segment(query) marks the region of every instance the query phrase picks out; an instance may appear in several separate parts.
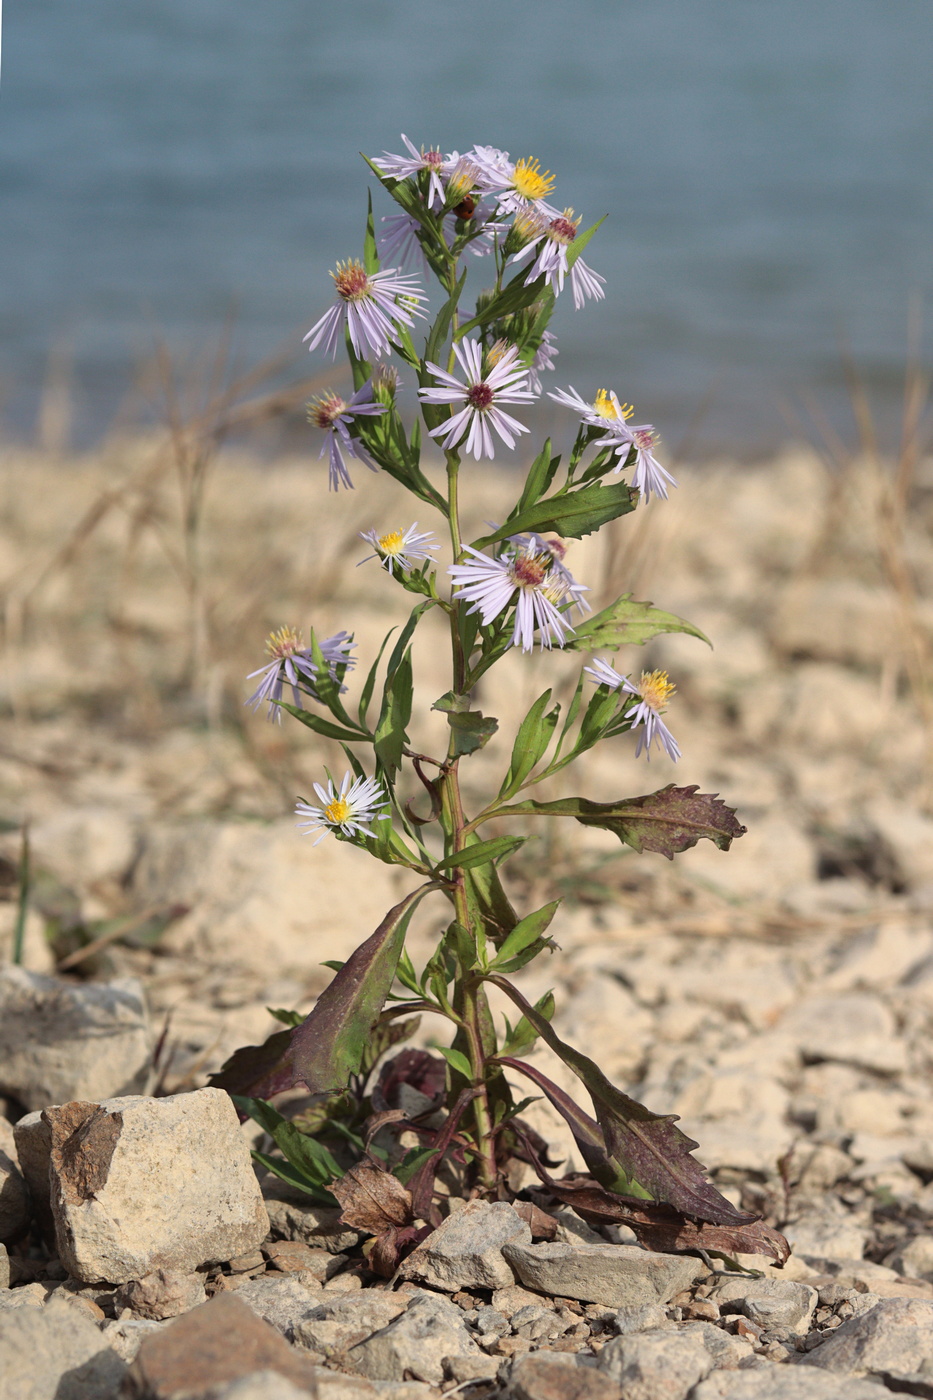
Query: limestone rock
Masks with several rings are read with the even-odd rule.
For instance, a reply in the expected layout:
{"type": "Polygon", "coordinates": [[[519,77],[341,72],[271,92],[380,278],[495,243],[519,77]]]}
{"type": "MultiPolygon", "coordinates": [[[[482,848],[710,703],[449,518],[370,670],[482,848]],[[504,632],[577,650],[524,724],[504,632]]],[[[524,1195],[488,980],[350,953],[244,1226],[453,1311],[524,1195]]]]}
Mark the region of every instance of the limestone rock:
{"type": "Polygon", "coordinates": [[[505,1244],[503,1253],[523,1285],[551,1295],[589,1301],[616,1308],[655,1302],[665,1302],[708,1272],[700,1261],[685,1255],[670,1255],[646,1251],[636,1246],[616,1245],[573,1245],[557,1242],[537,1244],[505,1244]]]}
{"type": "Polygon", "coordinates": [[[118,1313],[128,1307],[141,1319],[159,1321],[178,1316],[205,1301],[204,1279],[202,1275],[159,1268],[141,1278],[127,1282],[116,1292],[115,1305],[118,1313]]]}
{"type": "Polygon", "coordinates": [[[180,1393],[198,1400],[257,1372],[270,1371],[292,1382],[300,1390],[314,1392],[314,1370],[309,1361],[293,1351],[283,1337],[232,1295],[223,1294],[183,1315],[143,1341],[127,1375],[126,1395],[132,1400],[168,1400],[180,1393]]]}
{"type": "Polygon", "coordinates": [[[409,1300],[409,1294],[367,1290],[358,1294],[338,1298],[316,1306],[302,1319],[294,1324],[294,1340],[299,1346],[328,1355],[342,1351],[386,1327],[406,1310],[409,1300]]]}
{"type": "Polygon", "coordinates": [[[71,1275],[85,1282],[104,1281],[122,1284],[159,1268],[189,1273],[207,1263],[222,1261],[256,1247],[266,1235],[268,1222],[246,1144],[229,1097],[221,1090],[205,1089],[160,1099],[125,1097],[94,1103],[72,1103],[44,1112],[51,1131],[52,1202],[59,1256],[71,1275]]]}
{"type": "Polygon", "coordinates": [[[164,1329],[168,1324],[164,1322],[141,1319],[122,1318],[115,1320],[105,1320],[100,1327],[101,1334],[107,1344],[128,1364],[134,1360],[144,1339],[164,1329]]]}
{"type": "Polygon", "coordinates": [[[598,1368],[618,1382],[626,1400],[683,1400],[697,1383],[705,1378],[713,1368],[713,1360],[702,1338],[693,1334],[659,1329],[615,1338],[605,1345],[598,1357],[598,1368]]]}
{"type": "Polygon", "coordinates": [[[31,1203],[27,1187],[19,1168],[12,1128],[5,1118],[0,1117],[0,1242],[13,1242],[20,1238],[28,1229],[32,1214],[31,1203]]]}
{"type": "Polygon", "coordinates": [[[43,1307],[46,1301],[46,1291],[39,1282],[13,1288],[0,1289],[0,1313],[17,1310],[26,1307],[43,1307]]]}
{"type": "Polygon", "coordinates": [[[821,1346],[806,1356],[806,1363],[831,1372],[857,1376],[909,1375],[933,1369],[933,1301],[895,1298],[883,1299],[869,1311],[846,1322],[821,1346]]]}
{"type": "Polygon", "coordinates": [[[933,1234],[923,1234],[916,1236],[898,1252],[891,1262],[904,1277],[933,1280],[933,1234]]]}
{"type": "Polygon", "coordinates": [[[514,1274],[502,1254],[502,1246],[509,1243],[531,1243],[531,1229],[512,1207],[504,1202],[488,1203],[477,1200],[470,1202],[447,1218],[403,1263],[400,1272],[403,1277],[421,1280],[429,1286],[453,1293],[462,1288],[502,1289],[514,1283],[514,1274]]]}
{"type": "Polygon", "coordinates": [[[375,1380],[404,1380],[408,1375],[439,1386],[445,1378],[444,1359],[449,1356],[479,1353],[479,1349],[468,1333],[460,1309],[442,1297],[419,1292],[413,1298],[406,1311],[381,1330],[347,1352],[348,1364],[360,1374],[375,1380]]]}
{"type": "Polygon", "coordinates": [[[10,1285],[10,1262],[8,1252],[5,1244],[0,1243],[0,1292],[8,1290],[10,1285]]]}
{"type": "Polygon", "coordinates": [[[262,1370],[243,1377],[219,1389],[211,1388],[209,1400],[306,1400],[311,1393],[307,1387],[299,1387],[285,1377],[270,1370],[262,1370]]]}
{"type": "Polygon", "coordinates": [[[818,1299],[817,1290],[803,1283],[776,1278],[732,1278],[726,1280],[716,1288],[713,1296],[723,1314],[740,1313],[766,1329],[777,1327],[784,1328],[795,1334],[806,1334],[818,1299]]]}
{"type": "Polygon", "coordinates": [[[608,1375],[594,1368],[579,1365],[573,1357],[565,1354],[538,1352],[516,1359],[510,1370],[508,1394],[516,1400],[621,1400],[622,1393],[617,1383],[608,1375]]]}
{"type": "Polygon", "coordinates": [[[620,1308],[613,1322],[614,1331],[619,1335],[627,1335],[663,1327],[667,1324],[667,1311],[658,1303],[647,1303],[639,1305],[632,1305],[620,1308]]]}
{"type": "Polygon", "coordinates": [[[263,1194],[273,1234],[286,1240],[302,1241],[310,1246],[323,1248],[334,1255],[353,1248],[362,1237],[360,1232],[341,1223],[339,1209],[318,1206],[310,1202],[307,1197],[294,1191],[281,1181],[270,1180],[263,1183],[263,1194]]]}
{"type": "Polygon", "coordinates": [[[108,983],[77,984],[11,966],[0,968],[0,1094],[10,1095],[30,1111],[79,1099],[103,1099],[116,1095],[137,1093],[145,1089],[150,1063],[151,1037],[141,984],[135,979],[118,979],[108,983]]]}
{"type": "Polygon", "coordinates": [[[237,1288],[236,1297],[291,1341],[295,1340],[296,1328],[303,1320],[315,1311],[320,1299],[320,1284],[313,1291],[292,1276],[285,1274],[267,1274],[249,1280],[237,1288]]]}
{"type": "Polygon", "coordinates": [[[20,1169],[30,1192],[34,1214],[44,1238],[51,1240],[54,1234],[54,1223],[51,1208],[49,1170],[51,1147],[51,1131],[40,1110],[35,1111],[22,1117],[12,1128],[20,1169]]]}
{"type": "Polygon", "coordinates": [[[41,1309],[26,1307],[0,1313],[0,1377],[3,1394],[13,1400],[115,1400],[126,1369],[124,1361],[110,1348],[93,1321],[67,1303],[56,1301],[41,1309]]]}
{"type": "Polygon", "coordinates": [[[690,1400],[883,1400],[886,1392],[873,1382],[849,1379],[841,1386],[838,1379],[813,1370],[790,1366],[765,1364],[761,1369],[746,1369],[735,1371],[717,1371],[697,1386],[691,1394],[690,1400]]]}
{"type": "Polygon", "coordinates": [[[899,1073],[907,1068],[906,1044],[898,1037],[894,1017],[879,997],[865,993],[847,995],[810,997],[798,1002],[781,1020],[781,1029],[795,1038],[805,1059],[847,1063],[882,1074],[899,1073]]]}

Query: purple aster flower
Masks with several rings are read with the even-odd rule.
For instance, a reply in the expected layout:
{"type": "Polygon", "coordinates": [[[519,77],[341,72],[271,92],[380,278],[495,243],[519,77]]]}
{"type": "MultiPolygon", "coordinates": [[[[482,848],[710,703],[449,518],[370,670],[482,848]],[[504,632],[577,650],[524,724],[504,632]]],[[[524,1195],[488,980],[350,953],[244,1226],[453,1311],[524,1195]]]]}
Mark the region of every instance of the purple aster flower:
{"type": "Polygon", "coordinates": [[[568,267],[568,249],[577,236],[579,225],[572,209],[565,209],[562,214],[550,220],[544,228],[509,260],[516,266],[526,264],[537,251],[537,257],[528,276],[531,282],[543,275],[557,296],[563,290],[564,280],[569,270],[575,308],[580,310],[587,297],[598,300],[605,296],[601,285],[606,281],[578,258],[572,267],[568,267]]]}
{"type": "Polygon", "coordinates": [[[395,215],[382,217],[382,227],[377,239],[378,252],[381,259],[395,264],[400,268],[407,266],[414,262],[419,262],[425,276],[428,270],[428,263],[423,251],[418,235],[421,226],[418,221],[409,215],[402,213],[395,215]]]}
{"type": "Polygon", "coordinates": [[[633,729],[643,725],[643,732],[639,733],[635,755],[636,759],[644,749],[648,762],[652,745],[655,739],[675,763],[681,755],[681,751],[673,736],[660,717],[675,689],[666,671],[642,672],[639,682],[635,684],[619,673],[605,659],[597,658],[592,666],[583,668],[594,682],[637,698],[639,703],[627,712],[633,729]]]}
{"type": "Polygon", "coordinates": [[[486,192],[496,194],[499,215],[515,213],[531,207],[550,218],[558,217],[559,211],[546,203],[546,196],[552,192],[556,178],[548,172],[541,172],[539,160],[524,158],[514,163],[510,159],[508,153],[493,147],[475,146],[468,156],[477,166],[486,192]]]}
{"type": "Polygon", "coordinates": [[[463,404],[462,408],[448,420],[431,431],[431,436],[443,440],[442,446],[448,450],[466,438],[466,453],[472,453],[475,459],[494,459],[494,447],[491,426],[510,449],[515,446],[513,435],[528,432],[528,428],[501,410],[499,403],[528,403],[534,401],[536,395],[527,385],[529,369],[517,363],[518,349],[510,346],[484,375],[482,347],[478,339],[467,339],[454,345],[454,353],[466,377],[463,383],[435,364],[427,361],[427,367],[435,377],[442,381],[442,387],[420,388],[419,397],[426,402],[441,404],[463,404]]]}
{"type": "MultiPolygon", "coordinates": [[[[291,686],[295,708],[302,708],[302,693],[317,699],[315,685],[318,669],[313,660],[311,649],[304,647],[301,631],[284,625],[279,631],[271,633],[266,641],[266,650],[272,659],[269,663],[250,674],[247,678],[263,677],[259,685],[245,703],[255,711],[264,703],[268,703],[267,720],[281,722],[280,704],[284,687],[291,686]]],[[[338,666],[352,667],[356,661],[348,654],[355,646],[351,635],[344,631],[322,640],[319,645],[330,674],[335,679],[338,666]]]]}
{"type": "MultiPolygon", "coordinates": [[[[668,499],[667,485],[677,487],[677,481],[659,462],[654,454],[654,448],[657,442],[657,435],[651,424],[628,428],[630,439],[636,450],[636,463],[631,485],[642,493],[647,501],[652,493],[664,499],[668,499]]],[[[620,456],[620,463],[616,470],[621,470],[625,459],[620,456]]]]}
{"type": "Polygon", "coordinates": [[[369,823],[386,813],[382,810],[389,804],[384,787],[377,779],[358,777],[351,784],[352,774],[348,769],[337,790],[331,777],[326,789],[316,782],[313,789],[322,805],[318,808],[300,799],[296,805],[296,814],[303,819],[298,822],[299,828],[306,834],[321,833],[312,844],[317,845],[332,829],[350,837],[354,835],[373,836],[369,823]]]}
{"type": "Polygon", "coordinates": [[[555,402],[574,409],[586,425],[607,429],[606,436],[596,439],[597,445],[610,447],[619,458],[614,473],[623,470],[632,448],[636,450],[636,462],[631,485],[649,499],[652,493],[664,499],[668,498],[668,486],[677,487],[677,480],[660,464],[653,452],[658,439],[654,428],[649,424],[634,426],[628,422],[634,411],[630,405],[620,403],[614,392],[601,389],[592,403],[587,403],[572,386],[567,390],[559,390],[548,394],[555,402]]]}
{"type": "Polygon", "coordinates": [[[372,378],[370,379],[346,401],[334,392],[319,397],[307,404],[308,420],[327,434],[320,454],[321,458],[329,451],[329,489],[338,490],[341,485],[348,489],[354,489],[343,455],[344,451],[364,464],[372,471],[378,470],[358,442],[351,437],[349,427],[355,417],[379,415],[386,412],[386,406],[373,400],[372,378]]]}
{"type": "Polygon", "coordinates": [[[385,152],[382,157],[374,161],[384,175],[399,180],[414,177],[424,171],[429,172],[428,208],[435,209],[442,207],[445,201],[445,193],[441,175],[459,160],[457,152],[445,158],[438,148],[417,149],[404,133],[401,138],[408,150],[408,155],[395,155],[385,152]]]}
{"type": "Polygon", "coordinates": [[[575,581],[556,556],[553,542],[547,542],[535,535],[513,537],[497,559],[467,546],[465,551],[472,556],[466,563],[449,567],[458,598],[473,604],[469,611],[479,613],[484,626],[502,614],[514,600],[516,607],[511,645],[521,644],[523,651],[532,651],[534,644],[534,634],[537,627],[541,649],[564,645],[567,634],[575,631],[564,615],[570,605],[585,606],[579,596],[585,587],[575,581]]]}
{"type": "Polygon", "coordinates": [[[414,327],[413,316],[424,316],[420,303],[428,299],[416,288],[417,278],[397,275],[398,269],[389,269],[368,275],[358,259],[337,264],[337,270],[331,274],[335,281],[337,301],[303,338],[313,351],[323,339],[326,352],[336,357],[341,329],[346,323],[354,351],[358,358],[367,359],[389,352],[391,341],[401,327],[414,327]]]}
{"type": "Polygon", "coordinates": [[[541,372],[552,370],[559,351],[556,347],[556,338],[550,331],[544,330],[541,343],[536,352],[529,369],[529,387],[539,395],[544,390],[540,376],[541,372]]]}
{"type": "Polygon", "coordinates": [[[433,532],[418,532],[416,521],[403,532],[398,529],[380,535],[375,528],[366,532],[360,532],[360,537],[374,546],[375,552],[359,562],[364,563],[373,558],[379,558],[389,573],[393,573],[394,564],[402,571],[410,570],[414,563],[431,559],[431,552],[440,547],[433,532]]]}

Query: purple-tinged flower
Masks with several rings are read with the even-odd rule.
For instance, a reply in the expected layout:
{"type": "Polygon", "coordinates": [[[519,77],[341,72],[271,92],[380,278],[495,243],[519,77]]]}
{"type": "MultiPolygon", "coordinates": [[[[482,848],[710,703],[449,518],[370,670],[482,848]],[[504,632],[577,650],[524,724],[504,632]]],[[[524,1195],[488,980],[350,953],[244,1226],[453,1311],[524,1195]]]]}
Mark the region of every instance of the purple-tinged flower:
{"type": "MultiPolygon", "coordinates": [[[[282,693],[286,685],[291,687],[295,708],[302,708],[302,693],[318,698],[314,689],[319,667],[314,663],[311,649],[304,647],[301,631],[285,626],[270,634],[265,649],[272,659],[268,664],[249,674],[248,680],[261,675],[262,681],[245,703],[255,711],[264,703],[268,703],[267,719],[280,723],[282,693]]],[[[331,677],[335,679],[338,666],[352,667],[356,661],[348,654],[355,646],[351,635],[344,631],[323,640],[318,644],[331,677]]]]}
{"type": "Polygon", "coordinates": [[[542,649],[550,649],[552,645],[563,646],[567,635],[575,630],[564,615],[571,605],[585,606],[579,596],[585,587],[576,582],[560,562],[551,542],[544,541],[537,535],[513,537],[497,559],[467,546],[465,551],[472,556],[466,563],[449,567],[458,599],[474,604],[468,611],[480,614],[482,624],[487,625],[504,612],[514,600],[516,606],[511,645],[520,645],[525,652],[533,650],[536,628],[542,649]]]}
{"type": "Polygon", "coordinates": [[[415,562],[431,559],[431,552],[440,547],[433,532],[417,532],[417,522],[413,522],[404,532],[398,529],[380,535],[375,528],[366,532],[360,532],[360,537],[373,545],[376,552],[366,557],[361,564],[378,557],[391,575],[396,564],[402,572],[409,570],[415,562]]]}
{"type": "Polygon", "coordinates": [[[549,218],[555,218],[560,212],[546,202],[546,197],[552,192],[556,177],[540,170],[540,163],[537,159],[525,158],[513,163],[507,153],[493,147],[476,146],[468,155],[478,168],[485,191],[497,196],[499,215],[505,215],[533,208],[549,218]]]}
{"type": "Polygon", "coordinates": [[[434,363],[427,362],[427,369],[442,382],[442,387],[420,388],[419,397],[426,402],[441,404],[463,404],[462,408],[448,420],[431,431],[431,436],[443,440],[442,445],[448,450],[466,438],[465,450],[477,459],[494,459],[493,427],[509,448],[515,447],[513,435],[528,432],[528,428],[501,410],[500,403],[514,404],[531,403],[537,396],[527,386],[528,368],[517,363],[518,349],[510,346],[497,362],[484,373],[482,347],[478,339],[466,339],[454,345],[454,353],[466,377],[463,383],[434,363]]]}
{"type": "Polygon", "coordinates": [[[676,690],[666,671],[643,672],[637,685],[620,674],[605,659],[597,658],[592,666],[583,669],[597,685],[604,685],[637,698],[639,703],[627,712],[631,719],[631,729],[644,726],[639,734],[635,754],[636,759],[644,749],[649,762],[651,745],[656,739],[674,763],[680,757],[681,751],[673,736],[660,717],[665,711],[667,702],[676,690]]]}
{"type": "Polygon", "coordinates": [[[359,443],[350,436],[349,427],[355,417],[379,415],[387,411],[385,405],[374,401],[371,378],[347,400],[333,392],[319,397],[307,404],[308,421],[325,432],[326,436],[320,457],[329,452],[329,489],[337,491],[341,485],[348,489],[353,489],[353,484],[343,455],[344,451],[367,466],[372,471],[378,470],[359,443]]]}
{"type": "Polygon", "coordinates": [[[621,404],[614,392],[600,389],[592,402],[585,401],[573,387],[569,386],[567,390],[548,391],[548,396],[557,403],[573,409],[588,426],[628,431],[625,424],[634,411],[629,404],[621,404]]]}
{"type": "Polygon", "coordinates": [[[658,438],[652,425],[632,425],[628,422],[634,411],[630,405],[620,403],[614,392],[601,389],[592,403],[587,403],[572,386],[567,390],[560,390],[547,394],[556,402],[573,409],[587,426],[606,429],[606,435],[595,440],[598,446],[610,448],[619,458],[613,472],[617,473],[623,470],[633,447],[636,453],[635,468],[631,484],[648,500],[652,493],[664,499],[668,498],[668,486],[677,487],[676,479],[660,464],[653,452],[658,438]]]}
{"type": "Polygon", "coordinates": [[[552,370],[559,351],[556,346],[556,338],[550,331],[544,330],[540,344],[529,369],[529,387],[535,392],[540,395],[543,390],[543,386],[540,376],[541,372],[552,370]]]}
{"type": "Polygon", "coordinates": [[[429,172],[428,206],[432,209],[440,208],[445,203],[445,193],[441,178],[442,172],[458,159],[457,153],[445,159],[439,148],[419,149],[403,134],[401,138],[410,153],[406,156],[384,152],[382,157],[373,162],[386,176],[399,180],[416,176],[425,171],[429,172]]]}
{"type": "Polygon", "coordinates": [[[331,274],[335,281],[337,301],[303,338],[313,351],[323,339],[326,351],[336,358],[341,330],[346,323],[355,355],[362,360],[389,353],[391,339],[398,335],[401,327],[413,328],[413,316],[424,316],[420,303],[428,299],[417,288],[417,279],[411,276],[397,276],[396,268],[368,274],[357,259],[337,264],[337,270],[331,274]]]}
{"type": "MultiPolygon", "coordinates": [[[[654,448],[657,442],[657,435],[651,424],[628,428],[630,439],[636,450],[636,463],[631,485],[642,493],[647,501],[652,493],[664,499],[668,499],[667,485],[677,487],[676,479],[661,465],[654,454],[654,448]]],[[[620,456],[620,463],[616,470],[621,470],[624,463],[624,456],[620,456]]]]}
{"type": "Polygon", "coordinates": [[[601,286],[606,280],[591,269],[578,257],[571,268],[568,263],[568,249],[577,236],[579,225],[572,209],[565,209],[563,213],[551,219],[541,231],[509,260],[518,267],[529,262],[537,251],[537,257],[531,269],[528,280],[533,281],[543,275],[556,296],[563,290],[565,277],[569,271],[575,309],[581,309],[587,297],[598,300],[605,296],[601,286]]]}
{"type": "Polygon", "coordinates": [[[380,258],[384,261],[391,262],[400,269],[414,262],[420,262],[423,273],[427,274],[428,264],[418,236],[421,226],[416,219],[404,213],[382,217],[382,226],[377,239],[377,245],[380,258]]]}
{"type": "Polygon", "coordinates": [[[360,777],[351,783],[352,773],[348,770],[342,779],[339,790],[335,788],[333,779],[329,778],[326,789],[314,782],[314,790],[322,806],[316,807],[301,799],[296,804],[296,814],[303,819],[298,822],[299,828],[306,834],[321,833],[312,844],[317,845],[332,830],[338,830],[347,836],[360,835],[373,837],[369,824],[383,813],[388,801],[384,787],[377,779],[360,777]]]}

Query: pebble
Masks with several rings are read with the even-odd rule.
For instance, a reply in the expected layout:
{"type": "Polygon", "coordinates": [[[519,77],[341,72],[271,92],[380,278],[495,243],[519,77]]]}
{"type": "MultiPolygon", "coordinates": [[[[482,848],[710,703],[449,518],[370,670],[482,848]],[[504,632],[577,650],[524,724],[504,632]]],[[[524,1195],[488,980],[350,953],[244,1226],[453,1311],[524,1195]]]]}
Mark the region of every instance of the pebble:
{"type": "Polygon", "coordinates": [[[536,1244],[505,1244],[503,1254],[523,1284],[547,1293],[600,1303],[616,1309],[648,1302],[663,1302],[707,1273],[706,1266],[690,1256],[652,1253],[636,1246],[571,1244],[558,1242],[536,1244]]]}

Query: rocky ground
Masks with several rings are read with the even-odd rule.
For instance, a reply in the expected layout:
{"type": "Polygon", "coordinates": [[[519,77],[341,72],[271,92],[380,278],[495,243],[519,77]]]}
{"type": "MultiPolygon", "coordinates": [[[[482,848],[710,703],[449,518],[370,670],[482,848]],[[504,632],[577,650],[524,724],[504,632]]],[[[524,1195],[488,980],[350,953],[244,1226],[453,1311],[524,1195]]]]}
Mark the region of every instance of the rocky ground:
{"type": "MultiPolygon", "coordinates": [[[[678,689],[668,717],[684,758],[637,760],[624,737],[582,765],[568,788],[599,799],[650,791],[674,779],[722,794],[749,829],[728,854],[700,847],[672,863],[622,852],[604,833],[549,831],[508,867],[517,903],[566,897],[553,929],[560,951],[520,976],[527,995],[557,990],[557,1028],[653,1110],[677,1112],[721,1189],[783,1230],[794,1247],[789,1266],[744,1276],[689,1256],[655,1256],[557,1211],[554,1239],[536,1239],[510,1205],[475,1208],[391,1289],[364,1271],[358,1238],[265,1180],[260,1200],[244,1130],[223,1122],[205,1077],[236,1047],[274,1029],[267,1006],[309,1008],[330,975],[319,964],[348,954],[408,886],[332,839],[315,848],[294,831],[291,805],[340,755],[296,725],[272,726],[242,710],[246,673],[261,664],[264,634],[283,623],[355,631],[364,667],[407,603],[363,556],[357,530],[409,523],[407,507],[381,476],[349,496],[322,497],[319,464],[218,459],[205,481],[192,459],[155,441],[114,444],[93,459],[64,463],[9,449],[0,462],[0,577],[5,625],[0,697],[0,958],[11,958],[25,819],[29,821],[31,869],[23,967],[0,969],[0,1240],[6,1240],[10,1290],[0,1276],[0,1373],[20,1355],[50,1356],[48,1376],[31,1366],[16,1396],[208,1395],[281,1397],[336,1389],[410,1399],[460,1387],[476,1395],[661,1400],[933,1393],[933,1119],[930,1030],[933,1008],[933,769],[931,739],[933,560],[927,545],[933,475],[923,464],[899,500],[885,471],[863,460],[827,468],[808,453],[790,453],[766,467],[679,467],[676,496],[573,548],[568,561],[600,605],[624,589],[692,619],[716,644],[667,637],[622,662],[668,666],[678,689]],[[128,1211],[168,1141],[177,1145],[161,1191],[201,1172],[210,1189],[160,1211],[128,1211]],[[81,1225],[110,1188],[119,1194],[117,1237],[81,1225]],[[208,1115],[178,1150],[177,1104],[208,1115]],[[109,1105],[94,1117],[42,1112],[75,1101],[109,1105]],[[218,1363],[195,1375],[195,1353],[218,1363]]],[[[481,702],[507,733],[546,685],[567,694],[571,657],[509,657],[481,702]]],[[[470,508],[477,522],[505,508],[508,483],[485,469],[470,477],[470,508]]],[[[429,638],[415,676],[426,706],[450,685],[429,638]]],[[[471,762],[467,785],[478,794],[504,760],[494,742],[471,762]]],[[[560,1124],[535,1104],[532,1122],[575,1165],[560,1124]]],[[[423,958],[438,930],[424,905],[411,950],[423,958]]],[[[427,752],[439,732],[429,714],[412,737],[427,752]]],[[[541,1049],[534,1061],[569,1088],[563,1068],[541,1049]]]]}

